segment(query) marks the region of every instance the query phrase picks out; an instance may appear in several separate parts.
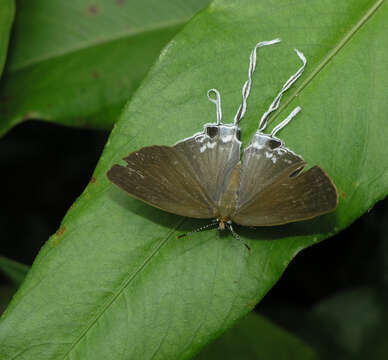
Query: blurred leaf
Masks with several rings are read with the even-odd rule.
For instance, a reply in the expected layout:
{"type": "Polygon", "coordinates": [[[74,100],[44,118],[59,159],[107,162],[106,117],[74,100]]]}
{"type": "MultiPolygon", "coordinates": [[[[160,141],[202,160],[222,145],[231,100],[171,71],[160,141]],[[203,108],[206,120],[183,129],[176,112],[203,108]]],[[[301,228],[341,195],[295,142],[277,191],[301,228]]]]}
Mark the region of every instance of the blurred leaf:
{"type": "Polygon", "coordinates": [[[0,284],[0,315],[3,313],[8,305],[17,289],[14,286],[10,285],[7,284],[7,285],[0,284]]]}
{"type": "Polygon", "coordinates": [[[388,350],[388,345],[386,341],[386,335],[388,332],[388,313],[387,298],[378,293],[375,289],[364,287],[345,291],[329,298],[315,307],[311,314],[322,333],[333,342],[344,352],[338,359],[367,359],[375,360],[387,358],[388,350]]]}
{"type": "Polygon", "coordinates": [[[388,331],[388,319],[387,294],[371,286],[362,286],[339,292],[320,302],[308,311],[290,306],[276,306],[264,309],[266,315],[289,331],[295,334],[301,339],[314,347],[320,359],[335,360],[367,359],[374,360],[385,359],[388,353],[388,346],[386,340],[386,335],[388,331]]]}
{"type": "Polygon", "coordinates": [[[289,262],[301,250],[343,229],[388,193],[388,159],[381,149],[388,136],[388,129],[385,125],[388,108],[386,83],[388,48],[384,46],[388,13],[387,3],[382,1],[358,0],[339,2],[335,0],[302,2],[288,0],[259,2],[254,0],[218,0],[190,22],[166,48],[115,126],[90,184],[66,216],[59,230],[42,249],[26,279],[0,322],[0,356],[5,359],[27,358],[56,359],[187,359],[249,312],[279,278],[289,262]],[[306,222],[277,227],[252,229],[237,227],[237,231],[251,244],[252,254],[225,232],[219,240],[213,230],[177,240],[176,235],[207,223],[168,214],[129,197],[107,181],[105,174],[110,166],[135,149],[150,144],[171,144],[200,130],[205,123],[215,119],[214,106],[205,99],[206,89],[217,87],[224,96],[224,119],[232,119],[241,99],[241,86],[246,79],[249,54],[256,41],[272,39],[278,35],[284,44],[263,49],[259,56],[259,67],[249,103],[248,113],[241,126],[245,143],[256,130],[258,117],[268,105],[284,81],[300,64],[291,48],[296,47],[306,54],[309,64],[303,79],[288,93],[278,114],[273,117],[277,122],[299,104],[304,112],[283,131],[282,137],[291,149],[303,155],[310,165],[319,164],[326,169],[337,185],[341,198],[337,213],[306,222]]]}
{"type": "Polygon", "coordinates": [[[2,73],[6,58],[10,33],[13,21],[15,9],[15,5],[14,0],[0,0],[0,78],[2,73]]]}
{"type": "Polygon", "coordinates": [[[283,359],[287,360],[296,359],[315,359],[316,357],[312,349],[297,338],[269,321],[251,312],[247,317],[239,321],[233,328],[229,330],[212,344],[205,348],[195,359],[198,360],[212,360],[221,359],[226,360],[230,359],[249,360],[255,359],[268,360],[274,359],[279,360],[283,359]]]}
{"type": "Polygon", "coordinates": [[[109,129],[115,121],[124,104],[131,96],[159,54],[161,49],[192,15],[208,4],[209,0],[147,0],[140,2],[133,0],[78,0],[72,1],[50,0],[18,0],[17,4],[18,8],[10,50],[10,55],[5,72],[4,82],[0,88],[0,135],[16,124],[31,117],[73,126],[86,126],[109,129]]]}
{"type": "Polygon", "coordinates": [[[28,266],[18,262],[14,261],[2,256],[0,256],[0,271],[4,273],[16,286],[20,285],[24,279],[29,269],[29,267],[28,266]]]}
{"type": "Polygon", "coordinates": [[[4,274],[10,280],[10,284],[0,284],[0,314],[2,314],[8,305],[11,300],[13,296],[24,279],[29,269],[29,267],[21,263],[12,260],[2,256],[0,256],[0,273],[4,274]]]}

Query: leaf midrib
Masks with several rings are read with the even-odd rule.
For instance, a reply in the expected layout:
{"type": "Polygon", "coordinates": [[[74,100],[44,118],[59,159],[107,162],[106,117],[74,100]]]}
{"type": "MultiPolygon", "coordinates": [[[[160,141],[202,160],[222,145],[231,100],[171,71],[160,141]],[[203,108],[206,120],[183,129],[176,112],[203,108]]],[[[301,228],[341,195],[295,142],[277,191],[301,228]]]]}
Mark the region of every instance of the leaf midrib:
{"type": "MultiPolygon", "coordinates": [[[[385,0],[377,0],[375,3],[361,18],[344,36],[338,43],[318,65],[293,93],[288,98],[279,109],[276,115],[271,118],[269,122],[274,121],[280,114],[303,90],[330,61],[351,39],[366,23],[376,12],[385,0]]],[[[127,278],[120,286],[116,293],[112,297],[103,307],[100,313],[94,317],[73,343],[68,351],[62,359],[66,359],[71,352],[81,341],[90,329],[99,319],[116,299],[120,296],[122,292],[134,279],[168,241],[177,228],[178,228],[187,220],[184,217],[169,233],[163,241],[162,239],[153,252],[149,255],[135,272],[129,276],[127,278]]],[[[215,11],[214,7],[211,11],[215,11]]]]}
{"type": "Polygon", "coordinates": [[[371,16],[375,14],[379,7],[383,4],[385,0],[377,0],[376,2],[364,15],[345,35],[338,43],[317,66],[306,78],[291,94],[283,103],[278,110],[274,116],[267,122],[270,123],[277,119],[281,115],[283,111],[312,81],[324,68],[331,60],[351,39],[371,17],[371,16]]]}
{"type": "Polygon", "coordinates": [[[130,30],[118,32],[111,36],[99,41],[94,40],[81,42],[76,46],[62,50],[54,51],[42,56],[33,59],[29,61],[25,61],[15,66],[10,65],[8,69],[5,71],[7,74],[17,72],[40,63],[64,56],[80,51],[96,47],[119,40],[137,36],[146,33],[176,27],[184,24],[188,22],[191,16],[186,16],[174,21],[169,21],[161,22],[148,26],[140,27],[135,30],[130,30]]]}
{"type": "Polygon", "coordinates": [[[127,277],[119,287],[114,295],[106,303],[102,308],[99,314],[96,315],[85,328],[77,338],[72,344],[69,349],[67,353],[65,354],[63,359],[65,359],[70,353],[77,345],[94,325],[110,306],[121,294],[126,287],[134,280],[138,273],[142,271],[146,266],[159,251],[168,241],[178,228],[182,225],[186,218],[184,218],[177,222],[175,227],[171,229],[171,230],[165,238],[160,241],[152,252],[134,272],[127,277]]]}

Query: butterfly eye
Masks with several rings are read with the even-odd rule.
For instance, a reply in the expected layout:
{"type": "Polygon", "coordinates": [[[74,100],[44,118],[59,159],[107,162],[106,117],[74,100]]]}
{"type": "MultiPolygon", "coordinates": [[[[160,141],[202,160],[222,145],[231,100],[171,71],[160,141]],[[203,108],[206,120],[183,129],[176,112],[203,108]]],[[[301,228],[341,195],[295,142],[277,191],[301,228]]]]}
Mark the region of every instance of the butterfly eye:
{"type": "Polygon", "coordinates": [[[211,138],[213,138],[218,135],[219,131],[219,128],[216,126],[208,126],[207,128],[206,126],[206,131],[207,135],[211,138]]]}
{"type": "Polygon", "coordinates": [[[280,146],[281,144],[281,142],[277,140],[272,139],[268,141],[267,144],[271,149],[274,149],[280,146]]]}
{"type": "Polygon", "coordinates": [[[290,178],[293,178],[298,176],[304,168],[304,165],[298,168],[289,175],[290,178]]]}

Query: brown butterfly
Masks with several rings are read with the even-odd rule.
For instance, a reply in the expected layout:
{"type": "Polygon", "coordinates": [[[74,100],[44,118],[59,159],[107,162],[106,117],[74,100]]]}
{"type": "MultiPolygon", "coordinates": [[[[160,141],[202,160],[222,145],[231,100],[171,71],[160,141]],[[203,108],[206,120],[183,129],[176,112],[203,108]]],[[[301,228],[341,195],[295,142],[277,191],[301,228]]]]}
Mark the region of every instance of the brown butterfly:
{"type": "MultiPolygon", "coordinates": [[[[215,219],[221,230],[228,228],[234,237],[242,241],[232,228],[232,222],[247,226],[270,226],[305,220],[333,211],[337,208],[338,197],[336,187],[324,170],[317,165],[306,171],[302,171],[306,164],[301,156],[288,149],[276,135],[300,110],[299,106],[269,134],[264,134],[269,115],[278,108],[282,96],[301,75],[306,65],[306,60],[303,54],[295,49],[303,64],[294,75],[290,77],[262,117],[258,129],[251,142],[245,149],[240,162],[241,145],[239,123],[246,113],[246,104],[250,91],[253,73],[256,66],[256,53],[258,48],[277,43],[279,39],[257,43],[251,54],[248,78],[242,89],[243,99],[232,124],[222,124],[221,99],[217,89],[208,90],[208,99],[217,105],[217,123],[206,124],[202,131],[171,146],[162,146],[156,145],[144,147],[124,158],[127,166],[113,165],[107,174],[109,180],[132,196],[162,210],[186,217],[215,219]],[[216,94],[215,99],[209,95],[216,94]]],[[[213,225],[210,224],[194,231],[198,231],[213,225]]]]}

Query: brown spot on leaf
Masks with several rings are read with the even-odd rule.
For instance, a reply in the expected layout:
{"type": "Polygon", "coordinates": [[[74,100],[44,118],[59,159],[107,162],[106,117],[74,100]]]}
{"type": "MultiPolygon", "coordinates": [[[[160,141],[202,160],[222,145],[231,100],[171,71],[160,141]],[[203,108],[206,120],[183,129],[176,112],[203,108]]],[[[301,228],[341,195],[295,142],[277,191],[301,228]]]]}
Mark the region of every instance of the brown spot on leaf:
{"type": "Polygon", "coordinates": [[[100,75],[97,71],[93,71],[92,74],[91,73],[93,79],[99,79],[100,75]]]}
{"type": "Polygon", "coordinates": [[[236,280],[234,280],[234,283],[237,284],[239,282],[236,280]]]}
{"type": "Polygon", "coordinates": [[[255,306],[255,302],[256,301],[252,300],[248,303],[248,308],[249,310],[253,310],[255,306]]]}
{"type": "Polygon", "coordinates": [[[344,199],[348,198],[347,197],[347,194],[345,192],[341,191],[339,195],[341,197],[344,199]]]}
{"type": "Polygon", "coordinates": [[[86,124],[86,119],[82,118],[77,118],[79,119],[76,119],[77,124],[80,126],[82,125],[82,126],[86,124]]]}
{"type": "Polygon", "coordinates": [[[116,5],[119,6],[123,6],[124,5],[126,0],[115,0],[116,5]]]}
{"type": "Polygon", "coordinates": [[[62,236],[66,230],[66,227],[64,226],[62,226],[57,232],[55,235],[56,235],[56,237],[54,241],[52,242],[52,246],[54,247],[58,246],[62,239],[62,236]]]}
{"type": "Polygon", "coordinates": [[[66,227],[64,226],[62,226],[58,231],[56,234],[58,237],[61,237],[64,233],[66,231],[66,227]]]}
{"type": "Polygon", "coordinates": [[[88,13],[93,16],[98,14],[99,10],[97,6],[95,5],[90,5],[88,8],[88,13]]]}
{"type": "Polygon", "coordinates": [[[30,113],[26,113],[23,117],[22,119],[23,121],[28,120],[32,118],[32,114],[30,113]]]}
{"type": "Polygon", "coordinates": [[[93,184],[97,183],[97,180],[95,176],[92,176],[91,180],[90,181],[91,184],[93,184]]]}

